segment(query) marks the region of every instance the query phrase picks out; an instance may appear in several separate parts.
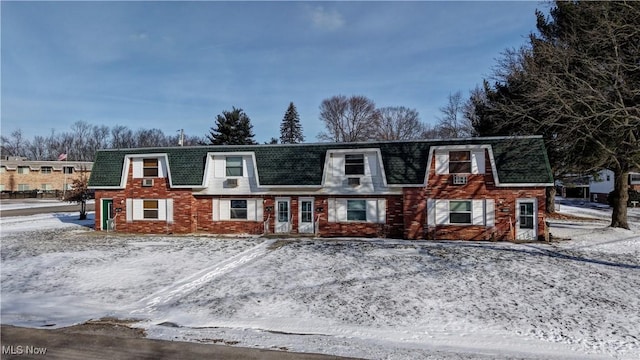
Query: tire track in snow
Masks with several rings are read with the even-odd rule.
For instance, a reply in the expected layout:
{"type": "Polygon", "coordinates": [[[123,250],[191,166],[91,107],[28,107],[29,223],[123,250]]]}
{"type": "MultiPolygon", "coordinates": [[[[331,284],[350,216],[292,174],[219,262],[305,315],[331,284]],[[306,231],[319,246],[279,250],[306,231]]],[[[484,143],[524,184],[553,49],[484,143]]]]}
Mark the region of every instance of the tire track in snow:
{"type": "Polygon", "coordinates": [[[157,310],[158,307],[172,303],[196,290],[217,277],[233,270],[266,254],[270,245],[277,240],[267,240],[256,246],[242,252],[223,261],[201,270],[166,287],[138,301],[136,310],[131,311],[131,313],[151,313],[157,310]]]}

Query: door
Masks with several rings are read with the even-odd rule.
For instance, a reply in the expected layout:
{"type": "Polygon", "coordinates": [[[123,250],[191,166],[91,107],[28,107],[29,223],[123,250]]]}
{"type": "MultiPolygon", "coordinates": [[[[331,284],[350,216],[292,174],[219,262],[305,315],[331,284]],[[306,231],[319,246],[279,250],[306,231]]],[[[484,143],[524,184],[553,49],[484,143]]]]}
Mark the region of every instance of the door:
{"type": "Polygon", "coordinates": [[[314,221],[313,202],[313,198],[300,198],[299,215],[299,233],[303,233],[310,234],[314,233],[314,221]]]}
{"type": "Polygon", "coordinates": [[[102,202],[101,214],[102,228],[104,230],[113,230],[113,219],[114,215],[113,206],[113,199],[103,199],[102,202]]]}
{"type": "Polygon", "coordinates": [[[290,203],[290,199],[286,198],[287,199],[276,199],[276,208],[275,231],[277,233],[289,233],[291,229],[291,224],[290,203]]]}
{"type": "Polygon", "coordinates": [[[516,238],[519,240],[533,240],[537,239],[537,216],[536,201],[531,199],[518,199],[516,205],[517,209],[516,214],[516,238]]]}

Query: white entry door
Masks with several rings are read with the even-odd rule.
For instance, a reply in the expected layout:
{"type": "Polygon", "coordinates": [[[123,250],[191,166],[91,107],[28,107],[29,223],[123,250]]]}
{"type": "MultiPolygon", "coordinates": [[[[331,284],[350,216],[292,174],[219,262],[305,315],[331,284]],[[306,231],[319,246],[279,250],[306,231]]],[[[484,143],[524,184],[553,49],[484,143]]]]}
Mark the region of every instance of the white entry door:
{"type": "Polygon", "coordinates": [[[291,230],[291,222],[290,199],[288,198],[276,198],[276,210],[275,233],[289,233],[291,230]]]}
{"type": "Polygon", "coordinates": [[[537,208],[535,199],[518,199],[516,203],[516,238],[519,240],[533,240],[537,239],[537,208]]]}
{"type": "Polygon", "coordinates": [[[314,221],[313,198],[299,198],[299,212],[298,216],[299,222],[299,233],[314,233],[314,221]]]}

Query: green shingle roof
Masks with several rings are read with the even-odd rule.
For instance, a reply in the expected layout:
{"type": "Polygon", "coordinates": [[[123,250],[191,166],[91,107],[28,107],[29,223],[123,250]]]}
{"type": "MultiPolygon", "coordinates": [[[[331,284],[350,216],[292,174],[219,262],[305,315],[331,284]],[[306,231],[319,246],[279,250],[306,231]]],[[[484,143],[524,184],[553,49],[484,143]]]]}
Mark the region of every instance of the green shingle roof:
{"type": "Polygon", "coordinates": [[[282,145],[208,146],[132,149],[102,150],[97,152],[89,183],[90,187],[119,187],[121,179],[125,155],[161,153],[167,154],[173,186],[200,186],[203,181],[207,152],[251,152],[255,154],[259,181],[262,186],[285,185],[321,185],[327,150],[369,148],[380,149],[388,185],[419,185],[423,183],[426,172],[430,148],[434,146],[455,145],[492,145],[499,180],[501,184],[553,183],[553,179],[542,137],[519,137],[517,138],[481,138],[395,142],[329,143],[282,145]]]}

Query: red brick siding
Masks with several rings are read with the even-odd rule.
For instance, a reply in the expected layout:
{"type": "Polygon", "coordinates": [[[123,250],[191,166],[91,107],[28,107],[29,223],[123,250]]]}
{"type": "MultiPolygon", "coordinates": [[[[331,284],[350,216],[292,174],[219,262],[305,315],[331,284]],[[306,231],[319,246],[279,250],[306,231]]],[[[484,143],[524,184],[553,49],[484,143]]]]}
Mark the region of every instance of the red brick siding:
{"type": "Polygon", "coordinates": [[[432,161],[432,165],[429,171],[429,180],[426,188],[404,188],[404,197],[405,239],[445,239],[488,240],[492,239],[501,240],[513,240],[513,234],[511,230],[510,223],[515,227],[516,200],[520,198],[537,199],[538,214],[537,221],[537,231],[539,236],[543,236],[545,228],[545,187],[496,187],[491,169],[487,152],[485,152],[486,173],[469,175],[467,185],[453,185],[450,174],[440,175],[435,173],[435,161],[432,161]],[[495,227],[489,227],[473,225],[441,225],[424,227],[427,223],[426,218],[426,202],[428,198],[435,199],[495,199],[495,227]]]}

